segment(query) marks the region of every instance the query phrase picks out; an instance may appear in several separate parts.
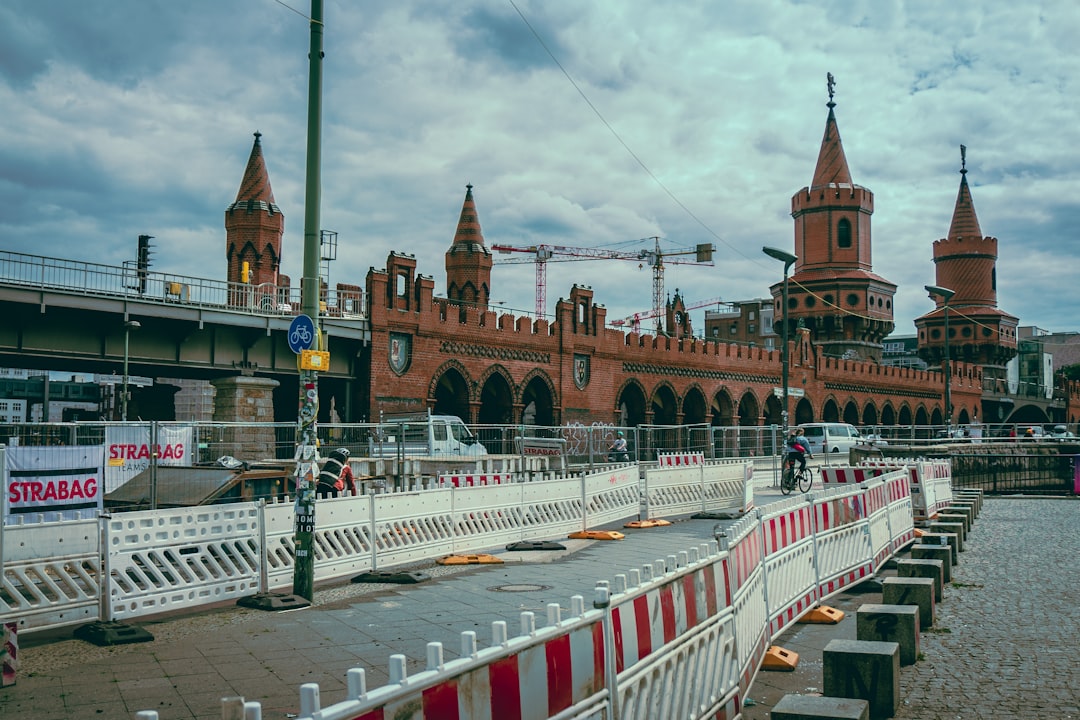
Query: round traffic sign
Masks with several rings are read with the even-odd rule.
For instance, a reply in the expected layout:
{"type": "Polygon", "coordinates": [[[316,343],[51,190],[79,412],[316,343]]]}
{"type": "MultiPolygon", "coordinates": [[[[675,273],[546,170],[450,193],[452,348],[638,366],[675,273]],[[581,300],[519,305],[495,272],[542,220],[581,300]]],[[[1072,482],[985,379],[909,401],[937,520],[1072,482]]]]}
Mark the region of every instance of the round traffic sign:
{"type": "Polygon", "coordinates": [[[290,348],[294,353],[299,354],[304,350],[310,349],[314,343],[315,337],[314,321],[304,313],[295,317],[290,324],[288,335],[288,343],[290,348]]]}

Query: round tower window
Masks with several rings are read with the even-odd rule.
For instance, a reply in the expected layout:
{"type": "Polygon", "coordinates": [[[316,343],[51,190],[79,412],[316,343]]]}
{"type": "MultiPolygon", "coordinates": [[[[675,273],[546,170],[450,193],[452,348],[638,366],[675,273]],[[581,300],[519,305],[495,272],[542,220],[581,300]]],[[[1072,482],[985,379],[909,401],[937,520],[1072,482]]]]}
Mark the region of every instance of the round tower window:
{"type": "Polygon", "coordinates": [[[966,327],[962,328],[962,335],[965,337],[970,337],[972,333],[972,331],[970,327],[966,327]]]}
{"type": "Polygon", "coordinates": [[[940,329],[934,328],[936,329],[931,330],[931,338],[935,340],[937,340],[941,338],[941,333],[940,329]]]}
{"type": "Polygon", "coordinates": [[[990,337],[992,334],[992,329],[988,327],[983,327],[982,330],[982,334],[986,337],[990,337]]]}
{"type": "Polygon", "coordinates": [[[813,308],[816,304],[816,299],[812,296],[808,296],[805,300],[805,304],[807,308],[813,308]]]}
{"type": "Polygon", "coordinates": [[[949,331],[949,338],[952,338],[956,336],[956,329],[954,328],[950,328],[949,331]]]}
{"type": "Polygon", "coordinates": [[[849,293],[846,298],[847,303],[851,306],[857,306],[859,303],[859,296],[854,293],[849,293]]]}
{"type": "Polygon", "coordinates": [[[834,303],[834,298],[832,294],[826,294],[823,296],[823,300],[826,304],[830,304],[830,305],[834,303]]]}
{"type": "Polygon", "coordinates": [[[798,300],[795,298],[789,298],[788,305],[789,309],[796,309],[798,306],[798,300]]]}

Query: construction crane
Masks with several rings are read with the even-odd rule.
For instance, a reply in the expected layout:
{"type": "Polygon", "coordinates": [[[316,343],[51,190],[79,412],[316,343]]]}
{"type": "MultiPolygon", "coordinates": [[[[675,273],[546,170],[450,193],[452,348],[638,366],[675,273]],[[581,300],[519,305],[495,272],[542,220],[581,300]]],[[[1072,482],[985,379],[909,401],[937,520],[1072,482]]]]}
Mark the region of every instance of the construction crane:
{"type": "Polygon", "coordinates": [[[713,265],[712,255],[716,246],[707,243],[673,250],[663,250],[660,246],[660,237],[652,237],[653,248],[634,251],[619,251],[594,248],[551,245],[516,246],[493,244],[490,249],[502,253],[526,253],[534,257],[502,260],[498,264],[518,264],[526,262],[534,262],[536,266],[536,317],[543,317],[546,307],[546,266],[548,262],[613,259],[638,261],[650,265],[653,270],[653,310],[658,329],[664,295],[664,264],[676,264],[713,265]],[[667,259],[665,258],[690,256],[694,259],[667,259]]]}
{"type": "MultiPolygon", "coordinates": [[[[618,319],[611,322],[610,325],[618,327],[630,326],[633,332],[637,332],[640,328],[641,321],[661,316],[666,310],[666,308],[659,310],[655,308],[651,310],[634,314],[623,319],[618,319]]],[[[733,305],[718,297],[707,300],[698,301],[683,305],[686,311],[708,307],[715,305],[726,305],[730,307],[733,305]]]]}

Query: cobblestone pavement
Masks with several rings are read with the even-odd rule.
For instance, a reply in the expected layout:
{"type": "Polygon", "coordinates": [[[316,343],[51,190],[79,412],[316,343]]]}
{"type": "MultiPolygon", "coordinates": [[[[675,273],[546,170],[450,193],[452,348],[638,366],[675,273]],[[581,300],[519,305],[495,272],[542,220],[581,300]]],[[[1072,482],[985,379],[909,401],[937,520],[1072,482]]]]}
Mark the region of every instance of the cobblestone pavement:
{"type": "MultiPolygon", "coordinates": [[[[0,717],[24,720],[66,720],[70,718],[131,718],[139,710],[156,709],[163,720],[220,720],[220,697],[238,694],[261,703],[266,720],[286,718],[297,712],[300,683],[319,682],[324,707],[344,698],[344,672],[351,667],[367,668],[369,688],[385,683],[388,657],[397,652],[408,656],[410,674],[422,666],[427,641],[442,641],[448,659],[456,656],[461,631],[475,630],[482,647],[490,642],[492,620],[505,620],[516,635],[521,611],[535,611],[539,625],[546,624],[547,603],[558,603],[566,612],[571,595],[590,597],[596,582],[711,539],[714,522],[692,519],[658,531],[629,531],[626,541],[606,543],[568,541],[568,553],[539,564],[517,562],[499,566],[427,567],[434,581],[414,586],[346,585],[318,589],[314,608],[276,614],[225,606],[191,616],[169,617],[142,624],[156,636],[153,642],[102,648],[70,639],[70,632],[54,637],[23,637],[18,685],[0,691],[0,717]]],[[[988,499],[963,552],[932,632],[922,634],[922,661],[902,671],[902,719],[1079,718],[1080,668],[1074,649],[1080,624],[1078,572],[1080,565],[1080,501],[1057,499],[988,499]]],[[[821,692],[821,649],[834,637],[854,637],[854,611],[862,602],[880,602],[871,585],[829,601],[850,613],[838,626],[797,626],[776,642],[802,655],[796,673],[759,673],[749,695],[756,703],[745,710],[745,720],[767,719],[770,708],[786,692],[821,692]]]]}
{"type": "MultiPolygon", "coordinates": [[[[1080,502],[1075,499],[987,498],[968,538],[942,602],[937,605],[935,626],[920,635],[921,659],[913,666],[901,667],[901,705],[895,717],[902,720],[1006,720],[1032,718],[1060,720],[1080,718],[1080,660],[1077,655],[1080,623],[1080,502]]],[[[759,672],[749,694],[752,704],[744,709],[744,720],[765,720],[784,693],[822,694],[822,650],[831,638],[856,639],[855,612],[862,603],[881,603],[880,591],[870,583],[834,597],[826,603],[848,613],[839,625],[796,625],[774,643],[801,656],[794,672],[759,672]]]]}

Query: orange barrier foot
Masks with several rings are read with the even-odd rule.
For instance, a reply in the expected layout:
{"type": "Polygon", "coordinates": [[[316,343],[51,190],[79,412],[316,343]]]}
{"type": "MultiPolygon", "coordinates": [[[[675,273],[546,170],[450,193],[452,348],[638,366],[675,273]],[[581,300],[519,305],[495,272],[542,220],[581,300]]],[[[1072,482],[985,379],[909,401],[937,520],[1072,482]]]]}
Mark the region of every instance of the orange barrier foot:
{"type": "Polygon", "coordinates": [[[622,540],[626,536],[616,531],[579,531],[568,535],[568,538],[573,539],[606,540],[622,540]]]}
{"type": "Polygon", "coordinates": [[[631,521],[625,524],[624,527],[629,528],[649,528],[667,526],[671,525],[671,522],[661,519],[648,519],[644,520],[631,521]]]}
{"type": "Polygon", "coordinates": [[[485,564],[499,564],[504,561],[490,554],[477,554],[475,555],[452,555],[441,558],[437,560],[437,564],[444,565],[485,564]]]}
{"type": "Polygon", "coordinates": [[[775,645],[768,648],[763,661],[762,670],[794,672],[800,656],[796,653],[775,645]]]}
{"type": "Polygon", "coordinates": [[[820,624],[835,624],[840,622],[844,618],[845,612],[828,606],[820,606],[809,611],[800,618],[797,622],[820,624]]]}

